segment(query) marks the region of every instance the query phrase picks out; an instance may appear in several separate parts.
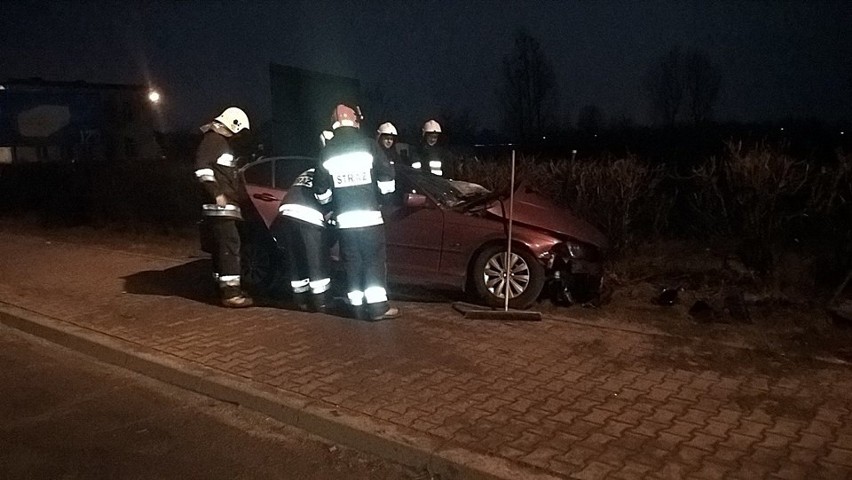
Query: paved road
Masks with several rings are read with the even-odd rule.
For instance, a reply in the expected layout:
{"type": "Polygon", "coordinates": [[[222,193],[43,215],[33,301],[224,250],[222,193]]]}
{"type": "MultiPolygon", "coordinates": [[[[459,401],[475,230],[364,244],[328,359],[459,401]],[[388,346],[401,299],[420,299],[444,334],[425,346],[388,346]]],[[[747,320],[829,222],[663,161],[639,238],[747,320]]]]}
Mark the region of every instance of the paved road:
{"type": "Polygon", "coordinates": [[[332,412],[349,425],[361,425],[380,435],[405,433],[407,439],[422,439],[438,451],[468,452],[560,477],[584,479],[712,478],[852,479],[852,368],[722,345],[709,336],[678,338],[612,328],[604,320],[592,325],[575,322],[573,310],[533,323],[506,323],[464,320],[443,303],[403,302],[405,316],[397,321],[369,324],[332,316],[265,308],[230,311],[211,304],[208,263],[200,259],[155,257],[4,233],[0,234],[0,300],[53,319],[65,325],[103,335],[159,355],[213,371],[312,408],[332,412]]]}
{"type": "Polygon", "coordinates": [[[0,326],[0,479],[19,479],[224,479],[406,479],[427,478],[407,468],[354,451],[329,444],[260,414],[163,384],[121,369],[97,363],[87,357],[0,326]]]}

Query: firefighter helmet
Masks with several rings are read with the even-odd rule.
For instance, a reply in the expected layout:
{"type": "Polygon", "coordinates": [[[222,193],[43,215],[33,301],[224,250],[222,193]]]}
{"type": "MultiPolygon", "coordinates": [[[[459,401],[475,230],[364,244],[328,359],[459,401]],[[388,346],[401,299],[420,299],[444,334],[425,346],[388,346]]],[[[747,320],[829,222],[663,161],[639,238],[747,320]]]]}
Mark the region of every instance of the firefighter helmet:
{"type": "Polygon", "coordinates": [[[243,129],[249,129],[249,120],[245,112],[241,109],[237,107],[229,107],[222,112],[222,113],[214,119],[223,125],[235,134],[239,132],[243,129]]]}
{"type": "Polygon", "coordinates": [[[340,104],[335,107],[332,116],[332,128],[333,130],[343,126],[359,128],[359,116],[354,109],[344,104],[340,104]]]}
{"type": "Polygon", "coordinates": [[[398,134],[397,130],[393,124],[389,122],[385,122],[378,127],[377,133],[381,135],[390,135],[397,136],[398,134]]]}
{"type": "Polygon", "coordinates": [[[422,134],[433,133],[442,133],[441,126],[437,121],[433,120],[428,120],[430,121],[425,122],[422,128],[422,134]]]}

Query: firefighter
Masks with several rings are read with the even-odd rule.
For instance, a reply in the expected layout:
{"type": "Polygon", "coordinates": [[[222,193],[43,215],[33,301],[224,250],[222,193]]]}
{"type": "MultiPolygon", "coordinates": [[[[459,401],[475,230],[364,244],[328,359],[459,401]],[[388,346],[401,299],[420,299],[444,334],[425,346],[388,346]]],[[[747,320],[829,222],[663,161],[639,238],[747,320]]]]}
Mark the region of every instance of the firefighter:
{"type": "Polygon", "coordinates": [[[282,200],[279,209],[281,216],[272,226],[279,248],[286,250],[292,293],[299,310],[325,312],[329,301],[330,278],[328,272],[328,247],[325,230],[328,209],[318,203],[313,191],[313,181],[315,169],[311,168],[300,174],[295,180],[282,200]]]}
{"type": "Polygon", "coordinates": [[[396,142],[398,134],[396,127],[391,122],[385,122],[378,127],[377,132],[377,143],[380,148],[385,154],[391,165],[401,162],[401,158],[396,146],[396,142]]]}
{"type": "Polygon", "coordinates": [[[422,127],[421,145],[418,150],[412,158],[411,167],[422,171],[431,173],[435,175],[445,177],[449,172],[448,157],[447,153],[438,143],[439,138],[442,133],[441,125],[435,120],[428,120],[422,127]]]}
{"type": "Polygon", "coordinates": [[[385,237],[382,214],[380,208],[380,196],[392,193],[395,188],[393,167],[374,142],[362,134],[359,129],[360,116],[351,108],[345,105],[339,105],[333,110],[332,118],[334,135],[322,150],[316,169],[313,185],[315,196],[321,204],[331,204],[334,211],[341,251],[348,284],[347,297],[356,317],[377,320],[396,318],[400,314],[398,309],[389,305],[386,288],[386,260],[385,237]]]}
{"type": "Polygon", "coordinates": [[[204,134],[196,154],[196,177],[203,185],[207,198],[201,209],[206,221],[210,223],[214,242],[212,255],[214,274],[220,292],[222,305],[227,307],[238,308],[252,306],[253,300],[241,290],[240,239],[236,223],[242,219],[238,198],[237,162],[230,144],[232,137],[245,129],[249,129],[249,119],[242,109],[230,106],[211,122],[201,127],[204,134]]]}

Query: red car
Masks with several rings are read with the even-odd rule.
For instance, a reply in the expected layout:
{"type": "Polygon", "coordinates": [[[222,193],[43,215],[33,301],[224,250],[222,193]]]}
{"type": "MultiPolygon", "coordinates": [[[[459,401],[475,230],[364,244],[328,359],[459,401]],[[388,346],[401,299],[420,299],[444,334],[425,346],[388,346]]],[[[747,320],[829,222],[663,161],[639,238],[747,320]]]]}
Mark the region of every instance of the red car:
{"type": "MultiPolygon", "coordinates": [[[[391,283],[435,287],[451,287],[471,293],[482,303],[500,307],[504,303],[506,272],[510,271],[510,307],[527,308],[545,292],[559,303],[593,302],[600,296],[603,286],[602,263],[608,240],[601,232],[565,208],[558,207],[523,186],[516,190],[514,197],[513,243],[510,268],[506,267],[506,250],[508,203],[507,195],[488,191],[479,185],[449,180],[396,165],[396,192],[384,208],[389,279],[391,283]]],[[[269,228],[278,215],[278,206],[287,189],[298,174],[314,165],[315,159],[304,157],[267,157],[255,161],[240,169],[246,195],[254,208],[244,208],[244,277],[247,284],[262,287],[283,279],[283,263],[269,228]]]]}

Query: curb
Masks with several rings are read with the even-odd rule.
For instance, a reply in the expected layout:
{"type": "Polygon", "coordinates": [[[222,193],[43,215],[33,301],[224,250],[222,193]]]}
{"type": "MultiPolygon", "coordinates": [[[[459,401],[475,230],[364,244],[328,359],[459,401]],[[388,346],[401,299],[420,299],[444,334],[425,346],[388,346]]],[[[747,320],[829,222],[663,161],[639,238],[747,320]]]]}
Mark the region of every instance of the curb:
{"type": "Polygon", "coordinates": [[[370,453],[398,463],[417,468],[423,468],[443,479],[502,480],[548,480],[560,477],[498,457],[479,453],[389,422],[383,422],[317,401],[195,363],[140,345],[5,303],[0,301],[0,323],[122,368],[223,401],[238,404],[339,444],[370,453]]]}

